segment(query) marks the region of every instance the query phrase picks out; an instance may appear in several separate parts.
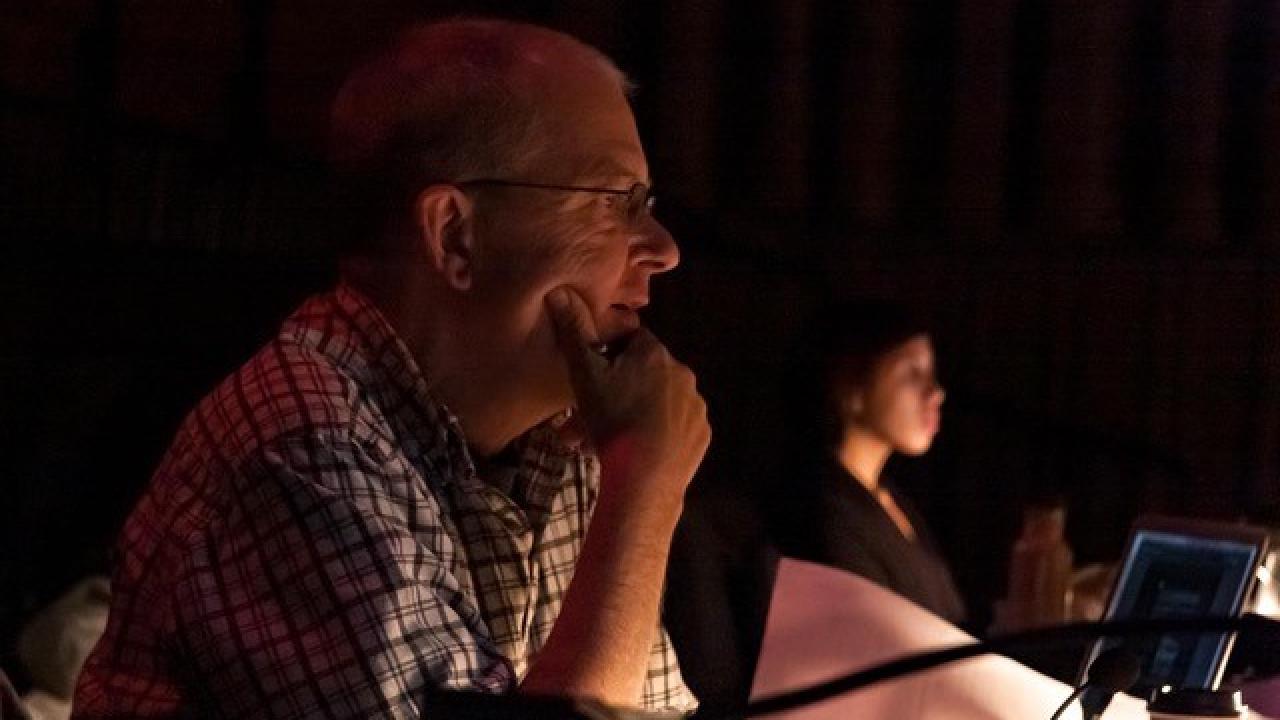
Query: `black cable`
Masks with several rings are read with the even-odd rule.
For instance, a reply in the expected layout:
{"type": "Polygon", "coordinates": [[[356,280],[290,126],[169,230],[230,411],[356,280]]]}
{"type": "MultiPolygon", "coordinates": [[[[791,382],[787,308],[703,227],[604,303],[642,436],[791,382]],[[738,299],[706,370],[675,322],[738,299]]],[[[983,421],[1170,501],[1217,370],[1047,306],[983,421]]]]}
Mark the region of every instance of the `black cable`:
{"type": "Polygon", "coordinates": [[[1062,714],[1073,701],[1080,697],[1083,720],[1091,720],[1100,717],[1110,703],[1115,694],[1128,691],[1139,680],[1141,673],[1141,664],[1139,658],[1123,646],[1115,646],[1101,653],[1090,663],[1086,673],[1086,679],[1079,685],[1053,714],[1050,720],[1058,720],[1062,714]],[[1096,692],[1092,695],[1085,695],[1090,688],[1096,692]]]}
{"type": "Polygon", "coordinates": [[[1226,633],[1265,628],[1274,622],[1256,615],[1241,617],[1213,617],[1178,619],[1113,621],[1100,623],[1076,623],[1012,633],[987,640],[904,657],[810,686],[765,697],[750,703],[738,710],[711,715],[695,715],[700,720],[715,720],[744,717],[757,717],[776,713],[819,702],[869,685],[926,670],[948,663],[990,653],[999,653],[1042,642],[1153,635],[1226,633]]]}
{"type": "Polygon", "coordinates": [[[1073,689],[1073,691],[1051,716],[1050,720],[1058,720],[1066,709],[1078,698],[1081,696],[1088,686],[1087,684],[1083,684],[1073,689]]]}

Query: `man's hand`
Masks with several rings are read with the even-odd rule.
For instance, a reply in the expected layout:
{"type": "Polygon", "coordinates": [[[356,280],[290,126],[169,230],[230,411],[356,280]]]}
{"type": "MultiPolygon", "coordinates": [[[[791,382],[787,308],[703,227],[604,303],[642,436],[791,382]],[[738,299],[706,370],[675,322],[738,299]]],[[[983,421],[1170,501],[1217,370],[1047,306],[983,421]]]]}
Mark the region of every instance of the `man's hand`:
{"type": "Polygon", "coordinates": [[[710,435],[705,403],[696,391],[693,373],[674,359],[653,335],[641,329],[621,353],[609,361],[596,350],[600,339],[586,304],[576,292],[560,287],[546,300],[569,368],[580,417],[602,463],[601,491],[564,604],[548,639],[520,685],[525,693],[593,698],[612,706],[639,705],[659,622],[659,608],[671,538],[683,504],[684,493],[707,448],[710,435]]]}
{"type": "Polygon", "coordinates": [[[711,437],[706,405],[696,388],[696,378],[690,369],[673,358],[657,337],[643,327],[631,336],[623,352],[608,360],[597,351],[600,340],[588,307],[578,293],[564,286],[549,294],[548,304],[561,348],[567,362],[580,417],[605,466],[606,483],[609,476],[644,477],[654,488],[609,489],[613,492],[649,494],[647,499],[682,501],[684,491],[706,452],[711,437]]]}

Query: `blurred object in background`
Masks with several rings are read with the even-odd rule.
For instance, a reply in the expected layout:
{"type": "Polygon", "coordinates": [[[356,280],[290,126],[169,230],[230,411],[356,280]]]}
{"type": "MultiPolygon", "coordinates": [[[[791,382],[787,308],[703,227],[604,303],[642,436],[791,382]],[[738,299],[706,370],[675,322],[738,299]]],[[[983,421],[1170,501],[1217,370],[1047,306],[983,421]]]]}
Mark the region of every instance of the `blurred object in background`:
{"type": "Polygon", "coordinates": [[[23,628],[17,643],[17,656],[31,685],[22,696],[26,709],[35,720],[64,720],[70,717],[72,699],[77,678],[87,657],[105,630],[110,601],[109,581],[106,577],[92,576],[80,581],[50,605],[38,612],[23,628]]]}
{"type": "Polygon", "coordinates": [[[0,718],[14,718],[20,720],[26,720],[31,717],[4,671],[0,669],[0,718]]]}
{"type": "Polygon", "coordinates": [[[1110,590],[1115,581],[1117,567],[1115,563],[1093,563],[1077,569],[1073,574],[1069,591],[1068,621],[1099,621],[1104,613],[1110,590]]]}
{"type": "MultiPolygon", "coordinates": [[[[1280,646],[1275,638],[1255,638],[1245,634],[1237,638],[1233,659],[1237,662],[1228,668],[1229,682],[1242,688],[1245,702],[1254,712],[1273,717],[1280,717],[1280,646]]],[[[1260,569],[1252,612],[1280,620],[1280,582],[1276,577],[1280,570],[1280,531],[1272,527],[1272,544],[1266,560],[1260,569]]]]}
{"type": "Polygon", "coordinates": [[[1065,539],[1065,508],[1060,502],[1048,505],[1031,505],[1024,510],[1022,531],[1012,550],[1007,597],[997,603],[993,630],[1007,632],[1065,622],[1068,618],[1072,576],[1073,554],[1065,539]]]}
{"type": "Polygon", "coordinates": [[[1280,619],[1280,583],[1277,579],[1277,573],[1280,573],[1280,533],[1273,530],[1272,539],[1272,547],[1259,573],[1258,584],[1253,611],[1261,615],[1280,619]]]}

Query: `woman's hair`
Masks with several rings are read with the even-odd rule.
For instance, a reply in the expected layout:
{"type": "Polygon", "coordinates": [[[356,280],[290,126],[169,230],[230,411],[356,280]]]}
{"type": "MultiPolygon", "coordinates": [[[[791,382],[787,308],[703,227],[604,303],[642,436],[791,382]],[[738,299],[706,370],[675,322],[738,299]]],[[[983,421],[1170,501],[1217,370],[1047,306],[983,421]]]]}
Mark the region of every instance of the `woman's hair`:
{"type": "Polygon", "coordinates": [[[792,386],[800,389],[795,424],[801,442],[812,448],[819,441],[826,449],[840,442],[844,427],[842,401],[850,392],[866,383],[877,362],[890,352],[917,335],[928,334],[926,325],[902,306],[880,299],[863,298],[823,304],[811,317],[801,332],[792,368],[792,386]]]}

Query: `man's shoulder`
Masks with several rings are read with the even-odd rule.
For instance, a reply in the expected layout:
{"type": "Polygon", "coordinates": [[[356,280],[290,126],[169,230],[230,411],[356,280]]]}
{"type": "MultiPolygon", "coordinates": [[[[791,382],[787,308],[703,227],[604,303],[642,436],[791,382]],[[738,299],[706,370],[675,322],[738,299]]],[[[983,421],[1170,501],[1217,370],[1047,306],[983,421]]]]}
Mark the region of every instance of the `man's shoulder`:
{"type": "MultiPolygon", "coordinates": [[[[179,544],[239,503],[246,492],[261,490],[260,483],[267,476],[320,485],[348,476],[353,479],[407,472],[404,460],[395,456],[389,425],[359,379],[323,353],[282,333],[205,396],[187,416],[130,518],[143,541],[158,532],[171,537],[179,544]]],[[[292,490],[306,490],[301,484],[292,490]]]]}
{"type": "Polygon", "coordinates": [[[367,444],[376,441],[385,422],[374,401],[375,393],[355,376],[319,350],[283,334],[274,339],[200,401],[185,420],[179,434],[185,436],[187,450],[211,456],[201,460],[237,465],[260,454],[264,449],[304,437],[335,443],[363,442],[367,444]]]}

